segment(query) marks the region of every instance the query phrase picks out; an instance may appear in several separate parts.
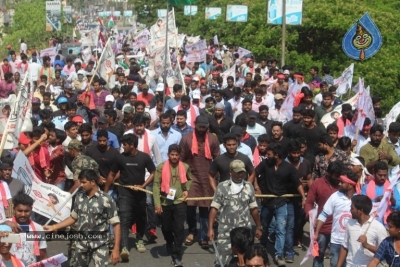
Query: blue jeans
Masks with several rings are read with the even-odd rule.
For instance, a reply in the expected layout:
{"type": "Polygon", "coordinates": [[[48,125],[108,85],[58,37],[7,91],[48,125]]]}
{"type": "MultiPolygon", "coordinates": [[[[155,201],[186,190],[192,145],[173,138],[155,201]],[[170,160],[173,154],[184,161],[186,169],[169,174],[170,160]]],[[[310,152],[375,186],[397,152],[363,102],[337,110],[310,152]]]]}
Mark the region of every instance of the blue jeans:
{"type": "Polygon", "coordinates": [[[324,265],[324,254],[327,247],[330,241],[330,234],[319,234],[317,239],[319,247],[319,256],[314,258],[313,263],[313,267],[323,267],[324,265]]]}
{"type": "MultiPolygon", "coordinates": [[[[157,223],[154,204],[153,195],[151,194],[146,193],[146,205],[147,221],[149,226],[149,230],[152,229],[156,229],[157,223]]],[[[146,186],[146,190],[153,191],[153,184],[151,184],[146,186]]]]}
{"type": "MultiPolygon", "coordinates": [[[[337,265],[339,254],[340,254],[341,246],[340,244],[335,244],[331,243],[330,246],[330,257],[331,255],[330,263],[330,267],[336,267],[337,265]]],[[[344,262],[342,266],[343,267],[347,266],[346,265],[346,262],[344,262]]]]}
{"type": "Polygon", "coordinates": [[[285,246],[286,255],[289,256],[294,256],[295,254],[293,247],[294,233],[295,217],[294,206],[292,202],[287,203],[287,216],[286,229],[285,246]]]}
{"type": "MultiPolygon", "coordinates": [[[[273,217],[275,217],[276,223],[275,233],[276,233],[275,249],[276,251],[275,255],[283,257],[284,253],[284,249],[286,233],[287,210],[287,204],[279,207],[262,207],[261,218],[264,229],[268,229],[270,223],[273,217]]],[[[267,235],[267,233],[263,233],[263,235],[267,235]]],[[[267,244],[262,244],[265,245],[267,244]]]]}

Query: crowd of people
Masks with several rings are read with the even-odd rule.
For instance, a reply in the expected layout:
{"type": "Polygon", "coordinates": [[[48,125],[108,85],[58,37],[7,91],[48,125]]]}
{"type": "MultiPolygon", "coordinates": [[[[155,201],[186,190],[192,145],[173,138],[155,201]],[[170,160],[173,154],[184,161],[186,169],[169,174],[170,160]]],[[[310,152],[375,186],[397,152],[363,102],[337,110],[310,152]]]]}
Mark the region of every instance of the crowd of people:
{"type": "MultiPolygon", "coordinates": [[[[125,56],[115,67],[115,86],[111,87],[96,73],[100,51],[94,50],[91,58],[86,62],[71,50],[64,56],[60,50],[53,60],[47,56],[40,58],[35,50],[29,57],[22,51],[19,55],[11,49],[1,65],[0,100],[16,94],[25,76],[32,95],[31,110],[32,131],[21,133],[17,148],[3,151],[1,156],[0,213],[3,224],[2,235],[20,231],[25,224],[31,232],[50,232],[71,227],[71,231],[98,231],[107,233],[107,238],[93,241],[76,240],[69,245],[70,266],[87,266],[91,259],[96,266],[128,262],[131,249],[128,241],[131,232],[135,237],[135,247],[139,253],[146,253],[145,239],[154,243],[161,231],[174,266],[183,266],[183,245],[190,246],[196,243],[207,251],[213,241],[217,243],[216,266],[269,266],[266,248],[269,242],[274,244],[275,253],[273,260],[278,267],[293,263],[296,257],[294,246],[303,247],[303,229],[313,209],[317,209],[314,238],[313,267],[324,266],[324,258],[330,258],[330,266],[376,266],[384,260],[390,266],[400,266],[400,186],[394,185],[389,199],[384,196],[390,188],[389,175],[400,163],[400,122],[394,122],[386,126],[383,120],[379,97],[372,97],[376,118],[366,118],[362,129],[356,129],[357,110],[337,97],[329,67],[312,66],[308,74],[297,72],[289,65],[279,67],[277,60],[257,60],[251,55],[240,58],[234,47],[210,46],[205,62],[187,64],[184,48],[171,54],[171,62],[184,76],[184,81],[169,87],[156,75],[149,77],[142,71],[147,55],[145,49],[139,50],[144,59],[140,64],[125,51],[119,51],[125,56]],[[17,153],[23,153],[28,159],[38,179],[75,195],[70,215],[62,222],[45,225],[47,219],[31,211],[35,201],[27,193],[23,183],[11,174],[17,153]],[[291,117],[280,109],[293,82],[302,90],[296,98],[291,117]],[[341,113],[334,122],[325,128],[320,119],[341,104],[341,113]],[[236,77],[228,76],[225,86],[221,74],[236,64],[236,77]],[[383,217],[377,216],[376,207],[387,201],[383,217]],[[277,196],[256,199],[257,194],[277,196]],[[184,237],[186,221],[189,234],[184,237]]],[[[0,243],[0,253],[6,266],[28,266],[48,257],[46,240],[26,240],[21,244],[0,243]]]]}

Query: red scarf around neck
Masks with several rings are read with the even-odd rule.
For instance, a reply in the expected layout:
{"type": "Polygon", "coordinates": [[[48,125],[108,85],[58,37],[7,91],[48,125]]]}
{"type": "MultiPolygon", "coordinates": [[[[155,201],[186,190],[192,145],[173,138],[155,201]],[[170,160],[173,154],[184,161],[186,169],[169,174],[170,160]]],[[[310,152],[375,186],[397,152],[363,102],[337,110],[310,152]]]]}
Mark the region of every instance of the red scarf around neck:
{"type": "MultiPolygon", "coordinates": [[[[36,256],[40,256],[39,243],[38,239],[36,238],[34,241],[34,255],[36,256]]],[[[37,233],[36,226],[32,220],[29,220],[29,225],[32,230],[35,236],[37,233]]],[[[15,222],[16,222],[16,220],[15,215],[13,218],[12,216],[12,221],[15,222]]],[[[21,248],[21,243],[18,243],[17,246],[19,248],[21,248]]]]}
{"type": "MultiPolygon", "coordinates": [[[[193,106],[194,105],[190,105],[190,110],[191,122],[190,126],[194,127],[195,125],[195,120],[197,116],[196,112],[193,106]]],[[[178,107],[178,111],[181,110],[182,110],[182,106],[180,104],[178,107]]]]}
{"type": "Polygon", "coordinates": [[[24,265],[20,259],[19,259],[14,255],[10,253],[11,259],[11,260],[13,267],[24,267],[24,265]]]}
{"type": "MultiPolygon", "coordinates": [[[[26,62],[24,68],[23,74],[24,72],[24,75],[27,71],[29,65],[28,62],[26,62]]],[[[17,65],[17,69],[20,69],[22,65],[23,64],[24,64],[22,61],[17,65]]]]}
{"type": "MultiPolygon", "coordinates": [[[[161,191],[168,194],[170,189],[171,171],[171,167],[170,162],[168,159],[164,164],[163,168],[162,169],[162,174],[161,191]]],[[[186,171],[184,166],[183,162],[179,161],[178,166],[178,176],[179,174],[181,184],[185,184],[187,181],[186,171]]]]}
{"type": "Polygon", "coordinates": [[[151,156],[150,153],[150,151],[148,139],[148,134],[146,130],[144,130],[144,133],[142,137],[143,139],[143,151],[141,151],[149,155],[150,156],[151,156]]]}
{"type": "Polygon", "coordinates": [[[7,200],[5,188],[3,182],[0,182],[0,193],[2,198],[2,202],[5,209],[7,209],[9,205],[8,206],[8,202],[7,200]]]}
{"type": "Polygon", "coordinates": [[[253,159],[254,167],[257,167],[260,163],[259,149],[257,145],[253,154],[253,159]]]}
{"type": "MultiPolygon", "coordinates": [[[[211,154],[209,141],[208,132],[205,135],[204,150],[205,158],[211,160],[212,160],[212,156],[211,154]]],[[[192,132],[192,150],[191,148],[192,155],[199,155],[199,146],[195,132],[192,132]]]]}

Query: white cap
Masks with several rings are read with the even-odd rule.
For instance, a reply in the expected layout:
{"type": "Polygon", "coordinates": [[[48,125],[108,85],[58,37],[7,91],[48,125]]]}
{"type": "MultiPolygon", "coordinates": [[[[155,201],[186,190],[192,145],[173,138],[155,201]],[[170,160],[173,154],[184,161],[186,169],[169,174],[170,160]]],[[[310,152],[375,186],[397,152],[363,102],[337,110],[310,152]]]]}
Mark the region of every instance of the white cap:
{"type": "Polygon", "coordinates": [[[283,74],[290,74],[290,71],[289,70],[285,70],[284,69],[283,74]]]}
{"type": "Polygon", "coordinates": [[[163,92],[164,90],[164,84],[162,83],[158,83],[157,86],[156,91],[159,92],[163,92]]]}
{"type": "Polygon", "coordinates": [[[195,81],[199,81],[199,78],[197,77],[193,77],[193,79],[191,80],[195,81]]]}
{"type": "Polygon", "coordinates": [[[78,71],[77,74],[79,75],[80,74],[85,76],[86,74],[85,70],[82,69],[78,71]]]}
{"type": "Polygon", "coordinates": [[[192,95],[193,99],[200,99],[201,94],[200,90],[197,89],[193,91],[192,95]]]}
{"type": "Polygon", "coordinates": [[[113,95],[107,95],[105,98],[105,102],[114,102],[115,99],[114,99],[113,95]]]}

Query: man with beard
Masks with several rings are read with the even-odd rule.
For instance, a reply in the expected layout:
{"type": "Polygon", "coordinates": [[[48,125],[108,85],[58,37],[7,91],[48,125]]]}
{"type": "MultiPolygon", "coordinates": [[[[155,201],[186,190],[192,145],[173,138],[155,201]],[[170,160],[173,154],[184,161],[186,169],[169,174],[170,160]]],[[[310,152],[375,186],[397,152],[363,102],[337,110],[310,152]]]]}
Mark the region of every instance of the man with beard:
{"type": "Polygon", "coordinates": [[[340,118],[336,120],[336,125],[337,125],[339,130],[338,133],[338,137],[340,138],[343,136],[345,127],[350,125],[351,123],[351,117],[349,120],[349,114],[352,110],[352,106],[350,104],[346,103],[344,105],[343,103],[341,110],[341,114],[342,114],[340,118]]]}
{"type": "Polygon", "coordinates": [[[187,112],[183,110],[179,110],[176,114],[176,124],[173,125],[172,128],[180,133],[181,133],[182,137],[189,133],[193,132],[194,130],[195,129],[191,126],[187,124],[187,112]]]}
{"type": "Polygon", "coordinates": [[[328,125],[326,129],[327,132],[331,138],[333,143],[333,147],[334,145],[335,149],[338,143],[338,134],[339,130],[338,126],[334,123],[328,125]]]}
{"type": "MultiPolygon", "coordinates": [[[[13,197],[14,212],[14,216],[11,220],[21,226],[26,226],[30,233],[37,235],[41,235],[43,232],[43,227],[30,219],[32,211],[33,205],[34,200],[29,196],[23,193],[20,193],[13,197]]],[[[47,244],[45,238],[37,238],[40,240],[26,240],[19,245],[17,244],[13,244],[10,250],[10,252],[23,262],[25,266],[30,265],[47,258],[47,250],[46,252],[47,244]]]]}
{"type": "Polygon", "coordinates": [[[267,150],[267,148],[271,141],[268,135],[267,134],[263,134],[259,136],[257,140],[258,142],[258,144],[254,151],[253,155],[253,159],[254,167],[256,167],[265,159],[267,159],[267,154],[266,156],[267,150]]]}
{"type": "Polygon", "coordinates": [[[295,136],[304,138],[307,144],[307,149],[306,154],[310,155],[309,159],[312,166],[314,166],[314,158],[318,151],[318,142],[319,138],[325,131],[321,127],[317,127],[314,122],[315,111],[310,109],[305,109],[307,110],[303,110],[303,123],[295,129],[295,136]]]}
{"type": "Polygon", "coordinates": [[[82,154],[86,155],[86,150],[91,147],[93,146],[97,146],[97,141],[94,141],[92,140],[93,132],[92,126],[88,123],[84,123],[79,127],[78,132],[81,138],[82,148],[82,154]]]}
{"type": "Polygon", "coordinates": [[[287,119],[284,113],[280,111],[284,100],[282,95],[278,93],[277,95],[276,93],[274,97],[275,105],[274,107],[270,109],[269,114],[269,119],[275,121],[279,121],[283,123],[284,125],[287,121],[287,119]]]}
{"type": "Polygon", "coordinates": [[[108,134],[108,145],[116,149],[118,149],[120,148],[117,136],[108,130],[108,122],[107,118],[103,117],[100,117],[97,121],[97,129],[99,129],[95,131],[92,138],[95,141],[97,141],[97,134],[98,130],[107,130],[108,134]]]}
{"type": "Polygon", "coordinates": [[[49,152],[50,156],[50,175],[46,182],[52,184],[56,186],[62,190],[64,190],[66,177],[65,170],[64,155],[65,157],[65,150],[62,144],[65,140],[67,136],[65,132],[58,129],[50,129],[48,136],[48,144],[47,148],[49,152]]]}
{"type": "MultiPolygon", "coordinates": [[[[325,177],[318,178],[312,183],[308,191],[306,203],[304,209],[305,215],[308,220],[309,211],[313,209],[316,202],[318,206],[318,214],[321,214],[324,206],[329,197],[338,190],[339,178],[341,174],[345,171],[345,166],[340,162],[336,161],[329,164],[325,177]]],[[[323,267],[324,263],[324,254],[327,247],[330,242],[332,226],[332,218],[333,217],[329,216],[319,231],[319,235],[315,235],[319,246],[319,256],[315,257],[313,261],[313,266],[319,267],[323,267]]]]}
{"type": "Polygon", "coordinates": [[[286,138],[292,139],[296,137],[295,132],[296,128],[300,126],[301,125],[300,123],[302,119],[302,108],[298,106],[293,108],[293,119],[289,121],[283,125],[283,136],[288,137],[286,138]]]}
{"type": "Polygon", "coordinates": [[[121,122],[117,121],[117,111],[113,109],[105,109],[104,114],[105,118],[107,119],[108,123],[107,131],[108,131],[116,135],[116,136],[119,141],[125,131],[124,126],[121,122]]]}
{"type": "Polygon", "coordinates": [[[167,160],[168,159],[167,150],[168,152],[168,147],[173,144],[179,144],[182,138],[181,134],[175,130],[171,128],[172,123],[171,118],[169,114],[163,113],[160,117],[160,127],[156,129],[151,132],[156,138],[157,143],[161,153],[161,161],[163,162],[167,160]]]}
{"type": "Polygon", "coordinates": [[[325,133],[320,136],[318,140],[318,147],[320,152],[315,158],[315,162],[313,168],[312,176],[314,180],[320,177],[325,176],[328,166],[331,162],[338,161],[342,162],[346,168],[350,168],[350,161],[347,155],[344,151],[337,149],[333,146],[333,142],[331,137],[325,133]]]}
{"type": "MultiPolygon", "coordinates": [[[[280,196],[289,193],[289,185],[295,188],[302,198],[302,206],[303,208],[306,200],[303,187],[296,175],[296,170],[291,163],[284,160],[284,152],[282,146],[279,144],[270,144],[267,149],[267,160],[265,160],[258,165],[256,169],[257,179],[258,184],[260,187],[262,194],[270,194],[280,196]]],[[[285,266],[284,253],[284,249],[286,233],[287,207],[288,199],[283,197],[278,197],[276,198],[264,199],[262,205],[261,216],[264,229],[268,229],[273,217],[275,217],[276,223],[275,261],[278,266],[285,266]]],[[[268,234],[269,233],[263,233],[264,238],[260,241],[265,246],[268,234]]]]}
{"type": "Polygon", "coordinates": [[[367,169],[372,169],[377,161],[382,161],[386,162],[389,166],[391,168],[395,167],[396,165],[400,164],[400,159],[394,149],[394,146],[386,142],[382,142],[384,135],[384,128],[380,125],[374,125],[370,130],[370,138],[371,138],[370,142],[363,146],[360,150],[360,156],[365,159],[365,165],[367,169]]]}
{"type": "Polygon", "coordinates": [[[216,122],[216,128],[217,126],[219,134],[218,138],[222,143],[223,136],[228,133],[230,132],[230,130],[234,125],[234,124],[231,118],[227,116],[225,116],[224,106],[222,103],[218,103],[215,105],[213,117],[216,122]]]}
{"type": "MultiPolygon", "coordinates": [[[[285,253],[286,251],[285,261],[289,263],[293,263],[295,253],[293,249],[293,243],[295,239],[301,247],[301,242],[303,234],[303,227],[306,222],[304,219],[304,212],[301,205],[301,199],[297,197],[293,197],[295,198],[290,198],[287,204],[287,215],[286,230],[285,253]]],[[[287,145],[288,156],[286,159],[286,161],[293,165],[296,170],[296,176],[299,180],[302,186],[305,193],[307,192],[312,183],[311,174],[311,166],[308,160],[300,156],[301,147],[301,143],[297,140],[293,140],[287,145]]],[[[297,194],[297,190],[289,184],[289,190],[288,190],[290,194],[297,194]]]]}
{"type": "MultiPolygon", "coordinates": [[[[143,189],[153,182],[154,174],[156,169],[151,157],[147,154],[138,150],[138,138],[132,134],[126,134],[120,139],[125,153],[117,155],[115,163],[112,167],[107,179],[104,192],[108,191],[114,180],[117,173],[120,172],[120,184],[125,185],[136,186],[143,189]],[[146,181],[145,177],[146,171],[151,173],[146,181]]],[[[137,190],[133,190],[120,186],[118,189],[118,201],[119,215],[121,223],[121,246],[122,250],[120,256],[124,262],[129,261],[129,249],[128,245],[129,233],[129,229],[134,221],[137,226],[136,241],[136,247],[139,253],[143,253],[147,250],[143,243],[143,239],[146,223],[146,193],[137,190]]]]}
{"type": "MultiPolygon", "coordinates": [[[[198,116],[195,121],[195,131],[183,136],[179,145],[181,148],[181,161],[188,164],[192,173],[193,179],[189,193],[190,197],[197,197],[210,196],[213,192],[208,180],[208,171],[214,159],[220,155],[219,143],[216,136],[208,132],[209,126],[209,122],[207,116],[198,116]]],[[[210,206],[210,201],[188,201],[187,214],[187,221],[189,230],[189,234],[186,239],[185,244],[190,245],[194,244],[194,239],[197,233],[197,226],[196,213],[197,207],[199,207],[200,227],[200,246],[204,249],[208,249],[209,247],[207,236],[208,207],[210,206]]]]}
{"type": "Polygon", "coordinates": [[[265,127],[264,127],[256,122],[257,116],[258,114],[254,111],[252,110],[247,113],[247,133],[249,134],[257,140],[257,139],[260,135],[265,134],[267,133],[265,127]]]}
{"type": "MultiPolygon", "coordinates": [[[[225,97],[226,97],[224,92],[220,90],[216,90],[215,88],[215,91],[214,97],[216,101],[216,104],[222,104],[224,109],[225,113],[226,116],[232,119],[233,117],[233,113],[231,103],[226,100],[225,97]]],[[[211,95],[214,89],[212,86],[211,89],[211,95]]]]}
{"type": "MultiPolygon", "coordinates": [[[[218,245],[218,253],[220,257],[216,262],[221,262],[224,266],[230,261],[232,253],[231,244],[230,231],[237,227],[247,227],[251,229],[251,221],[250,216],[252,217],[256,225],[255,238],[260,239],[262,235],[262,227],[258,210],[258,207],[255,196],[255,191],[253,185],[249,182],[245,180],[247,175],[245,165],[245,163],[239,160],[233,160],[228,167],[229,169],[230,179],[220,183],[216,189],[210,210],[209,223],[210,226],[214,224],[218,215],[219,219],[218,230],[218,237],[217,241],[218,245]]],[[[211,226],[208,231],[208,236],[210,240],[214,240],[214,230],[211,226]]]]}
{"type": "Polygon", "coordinates": [[[320,106],[318,106],[315,108],[316,118],[315,116],[315,121],[318,125],[322,126],[321,121],[322,117],[326,114],[330,112],[334,109],[334,106],[332,105],[333,99],[332,94],[329,92],[324,92],[322,95],[323,100],[320,106]]]}
{"type": "Polygon", "coordinates": [[[259,111],[258,118],[256,121],[256,122],[264,127],[265,127],[266,130],[268,135],[271,136],[272,136],[272,123],[273,121],[268,118],[269,114],[269,109],[267,105],[262,105],[259,107],[259,111]]]}
{"type": "Polygon", "coordinates": [[[133,120],[134,114],[134,108],[131,106],[127,106],[122,110],[123,112],[123,118],[122,122],[124,126],[124,132],[125,132],[129,130],[133,129],[132,118],[133,120]]]}
{"type": "Polygon", "coordinates": [[[234,120],[236,125],[238,125],[239,121],[241,121],[241,119],[246,119],[247,115],[248,112],[252,110],[252,100],[248,99],[249,98],[244,98],[241,103],[241,111],[237,111],[234,120]]]}
{"type": "Polygon", "coordinates": [[[272,134],[271,143],[281,144],[282,148],[284,151],[285,156],[287,155],[287,151],[288,145],[289,145],[291,140],[283,135],[283,129],[282,122],[277,121],[273,121],[271,125],[272,129],[272,134]]]}
{"type": "MultiPolygon", "coordinates": [[[[320,232],[324,224],[329,216],[333,216],[330,244],[330,253],[331,257],[330,262],[330,266],[337,266],[340,251],[345,235],[347,222],[351,217],[350,208],[351,210],[351,199],[356,192],[356,187],[358,179],[356,174],[348,170],[345,173],[342,169],[342,175],[339,176],[339,187],[338,192],[333,193],[328,199],[324,205],[322,211],[319,215],[316,223],[316,227],[314,239],[314,242],[318,242],[320,232]]],[[[341,265],[344,267],[345,264],[341,265]]]]}
{"type": "Polygon", "coordinates": [[[192,126],[192,127],[196,124],[194,123],[196,118],[196,117],[200,115],[199,108],[191,104],[191,101],[189,96],[185,95],[186,96],[182,96],[181,100],[180,105],[177,106],[173,108],[176,112],[180,110],[183,110],[187,112],[187,121],[188,125],[192,126]]]}
{"type": "Polygon", "coordinates": [[[346,228],[346,234],[342,245],[337,266],[341,266],[346,262],[347,266],[366,266],[374,259],[374,254],[378,251],[378,247],[387,236],[387,232],[385,228],[374,216],[369,216],[372,209],[372,204],[371,199],[366,196],[360,195],[352,196],[351,203],[351,211],[352,219],[349,219],[346,228]]]}
{"type": "MultiPolygon", "coordinates": [[[[0,164],[0,173],[1,175],[0,180],[6,182],[9,188],[11,195],[11,197],[13,197],[19,193],[23,193],[24,191],[24,185],[21,181],[21,180],[14,178],[11,176],[13,171],[13,162],[11,159],[5,158],[7,159],[2,159],[2,164],[0,164]]],[[[10,203],[11,205],[11,200],[10,203]]]]}
{"type": "MultiPolygon", "coordinates": [[[[216,158],[212,163],[210,167],[208,176],[209,178],[209,182],[214,192],[215,192],[217,184],[224,181],[229,180],[229,166],[231,162],[237,159],[242,161],[245,165],[246,171],[248,175],[247,181],[253,183],[255,179],[255,175],[254,168],[252,162],[248,156],[238,151],[238,138],[236,134],[232,132],[225,135],[223,139],[223,144],[220,145],[220,149],[222,147],[225,149],[221,150],[221,155],[216,158]],[[219,173],[219,179],[217,180],[216,178],[219,173]]],[[[259,188],[255,183],[255,189],[258,193],[259,188]]]]}
{"type": "Polygon", "coordinates": [[[228,76],[230,77],[227,77],[227,87],[222,91],[225,96],[225,99],[228,100],[232,99],[234,96],[234,78],[232,76],[228,76]]]}

